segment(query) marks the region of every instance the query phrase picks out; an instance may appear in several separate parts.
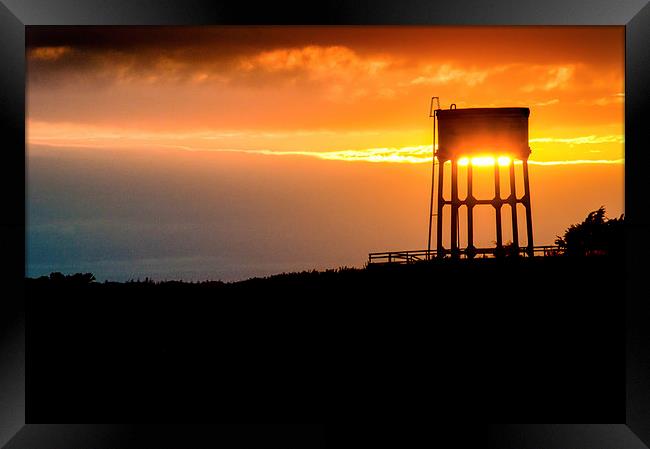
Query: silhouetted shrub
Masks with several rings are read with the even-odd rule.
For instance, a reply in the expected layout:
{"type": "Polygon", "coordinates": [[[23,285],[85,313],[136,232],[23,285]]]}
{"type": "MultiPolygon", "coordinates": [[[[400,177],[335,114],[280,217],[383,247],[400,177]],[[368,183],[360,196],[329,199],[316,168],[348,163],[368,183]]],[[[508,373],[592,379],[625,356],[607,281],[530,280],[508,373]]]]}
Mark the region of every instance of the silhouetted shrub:
{"type": "Polygon", "coordinates": [[[598,210],[590,212],[586,218],[582,223],[571,225],[565,232],[564,237],[557,236],[555,243],[562,249],[566,255],[573,256],[608,255],[620,255],[624,247],[624,214],[618,218],[608,219],[603,205],[598,210]]]}
{"type": "Polygon", "coordinates": [[[49,274],[49,279],[54,282],[61,282],[65,281],[65,275],[64,275],[60,272],[53,272],[49,274]]]}
{"type": "MultiPolygon", "coordinates": [[[[96,281],[94,274],[90,273],[76,273],[72,275],[65,275],[59,272],[52,272],[49,276],[49,280],[56,283],[67,283],[83,285],[84,284],[88,284],[96,281]]],[[[48,279],[43,276],[39,279],[48,279]]]]}
{"type": "Polygon", "coordinates": [[[507,243],[503,245],[503,253],[502,255],[506,257],[518,257],[520,254],[519,247],[515,246],[513,242],[507,242],[507,243]]]}

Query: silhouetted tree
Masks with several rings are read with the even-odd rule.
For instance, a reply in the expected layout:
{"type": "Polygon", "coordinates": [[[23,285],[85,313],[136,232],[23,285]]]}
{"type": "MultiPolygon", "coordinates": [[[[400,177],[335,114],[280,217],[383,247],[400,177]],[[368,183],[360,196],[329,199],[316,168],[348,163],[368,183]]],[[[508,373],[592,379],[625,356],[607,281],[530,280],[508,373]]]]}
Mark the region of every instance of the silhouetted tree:
{"type": "Polygon", "coordinates": [[[60,272],[53,272],[49,274],[49,279],[54,282],[61,282],[65,281],[66,277],[65,275],[64,275],[60,272]]]}
{"type": "Polygon", "coordinates": [[[623,213],[619,218],[608,219],[603,205],[598,210],[590,212],[586,218],[582,223],[571,225],[565,232],[564,237],[557,236],[555,242],[559,247],[563,249],[565,254],[571,256],[581,256],[605,254],[614,255],[618,255],[622,253],[624,245],[624,217],[623,213]]]}
{"type": "Polygon", "coordinates": [[[501,248],[496,247],[497,244],[496,241],[492,241],[493,245],[495,245],[495,250],[494,254],[496,258],[511,257],[518,257],[520,254],[519,248],[515,246],[513,242],[509,241],[502,244],[501,248]]]}
{"type": "MultiPolygon", "coordinates": [[[[95,276],[91,273],[76,273],[72,275],[65,275],[60,272],[52,272],[49,276],[49,280],[53,282],[59,283],[64,282],[78,284],[88,284],[96,281],[95,276]]],[[[46,279],[44,276],[39,279],[46,279]]]]}
{"type": "Polygon", "coordinates": [[[80,284],[88,284],[93,282],[96,280],[95,276],[91,273],[76,273],[70,276],[69,275],[69,280],[75,283],[80,284]]]}
{"type": "Polygon", "coordinates": [[[508,257],[516,257],[520,256],[519,247],[515,246],[513,242],[509,241],[503,245],[503,256],[508,257]]]}

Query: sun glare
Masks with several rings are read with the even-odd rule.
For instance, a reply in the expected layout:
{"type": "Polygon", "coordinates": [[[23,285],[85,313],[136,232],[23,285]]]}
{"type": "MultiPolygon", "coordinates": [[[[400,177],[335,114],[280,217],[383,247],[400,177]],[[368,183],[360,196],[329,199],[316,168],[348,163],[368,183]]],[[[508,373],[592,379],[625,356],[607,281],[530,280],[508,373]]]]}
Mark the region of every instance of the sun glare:
{"type": "Polygon", "coordinates": [[[480,157],[475,157],[471,158],[471,164],[474,166],[491,166],[495,164],[495,158],[493,157],[487,156],[484,156],[480,157]]]}
{"type": "Polygon", "coordinates": [[[458,166],[468,166],[471,160],[472,166],[492,166],[496,163],[501,166],[508,166],[511,162],[511,158],[506,156],[501,156],[497,158],[490,156],[480,156],[471,158],[465,157],[458,159],[458,166]]]}
{"type": "Polygon", "coordinates": [[[507,166],[510,164],[511,160],[509,157],[505,156],[500,156],[497,161],[500,166],[507,166]]]}

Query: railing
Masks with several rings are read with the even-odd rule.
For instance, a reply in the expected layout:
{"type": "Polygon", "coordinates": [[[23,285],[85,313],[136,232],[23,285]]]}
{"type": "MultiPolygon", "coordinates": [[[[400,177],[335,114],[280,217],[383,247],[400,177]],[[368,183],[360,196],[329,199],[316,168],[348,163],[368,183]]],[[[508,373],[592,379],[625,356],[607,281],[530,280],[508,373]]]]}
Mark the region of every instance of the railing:
{"type": "MultiPolygon", "coordinates": [[[[419,250],[397,251],[369,253],[368,264],[384,264],[388,263],[405,264],[434,259],[438,258],[438,254],[437,250],[433,250],[429,251],[425,249],[419,250]]],[[[537,256],[553,256],[562,254],[562,249],[554,245],[545,245],[543,246],[533,246],[531,255],[528,247],[521,247],[516,250],[516,254],[524,257],[537,256]]],[[[480,257],[495,257],[498,253],[496,248],[476,248],[469,252],[466,248],[456,249],[456,254],[459,258],[480,257]]],[[[503,256],[513,255],[513,249],[505,247],[500,249],[503,256]]],[[[452,256],[451,250],[446,249],[442,257],[447,258],[452,256]]]]}

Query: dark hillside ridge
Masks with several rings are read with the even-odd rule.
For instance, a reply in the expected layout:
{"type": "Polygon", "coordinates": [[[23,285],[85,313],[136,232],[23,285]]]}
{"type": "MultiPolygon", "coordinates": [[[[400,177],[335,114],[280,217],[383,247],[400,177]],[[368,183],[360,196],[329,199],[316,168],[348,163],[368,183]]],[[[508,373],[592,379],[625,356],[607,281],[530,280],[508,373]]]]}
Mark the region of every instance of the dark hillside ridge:
{"type": "Polygon", "coordinates": [[[589,419],[593,422],[624,422],[624,268],[622,259],[608,256],[433,261],[419,264],[285,274],[233,283],[78,283],[27,279],[28,313],[28,422],[107,422],[131,417],[135,421],[241,420],[257,417],[311,421],[334,416],[338,419],[379,416],[386,412],[418,415],[422,407],[460,418],[481,415],[494,422],[564,422],[589,419]]]}

